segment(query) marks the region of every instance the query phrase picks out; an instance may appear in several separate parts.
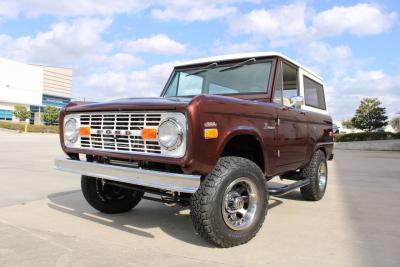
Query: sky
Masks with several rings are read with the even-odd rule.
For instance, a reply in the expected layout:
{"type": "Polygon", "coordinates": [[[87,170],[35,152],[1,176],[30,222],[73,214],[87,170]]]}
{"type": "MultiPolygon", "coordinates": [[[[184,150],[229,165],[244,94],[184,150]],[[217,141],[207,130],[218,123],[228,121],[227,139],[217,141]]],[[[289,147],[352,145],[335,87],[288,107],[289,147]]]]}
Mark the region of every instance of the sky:
{"type": "Polygon", "coordinates": [[[100,101],[126,97],[147,97],[158,96],[176,63],[192,59],[224,54],[263,51],[277,51],[295,59],[324,77],[328,110],[336,121],[352,117],[362,97],[379,97],[391,118],[400,110],[400,0],[374,1],[342,1],[338,0],[292,1],[250,0],[112,0],[59,0],[55,1],[31,0],[0,0],[0,57],[32,64],[40,64],[73,68],[73,97],[78,100],[82,99],[100,101]]]}

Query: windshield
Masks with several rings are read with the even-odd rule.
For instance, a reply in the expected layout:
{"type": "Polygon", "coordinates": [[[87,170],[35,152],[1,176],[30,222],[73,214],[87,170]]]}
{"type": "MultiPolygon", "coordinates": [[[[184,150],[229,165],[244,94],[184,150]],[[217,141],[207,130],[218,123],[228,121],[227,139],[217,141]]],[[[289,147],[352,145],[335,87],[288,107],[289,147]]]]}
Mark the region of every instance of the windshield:
{"type": "Polygon", "coordinates": [[[242,94],[263,93],[267,93],[272,62],[265,62],[255,63],[248,65],[243,65],[232,68],[228,65],[217,67],[209,65],[211,68],[205,68],[193,69],[186,71],[175,71],[173,76],[164,94],[167,97],[185,97],[194,96],[200,94],[213,94],[217,95],[232,94],[242,94]]]}

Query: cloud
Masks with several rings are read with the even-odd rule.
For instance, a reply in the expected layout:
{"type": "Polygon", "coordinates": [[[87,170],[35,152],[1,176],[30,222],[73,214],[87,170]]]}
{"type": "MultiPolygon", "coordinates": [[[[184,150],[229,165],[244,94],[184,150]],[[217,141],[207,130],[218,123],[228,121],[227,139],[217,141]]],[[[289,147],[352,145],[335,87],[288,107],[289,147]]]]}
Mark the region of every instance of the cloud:
{"type": "Polygon", "coordinates": [[[335,61],[342,62],[351,58],[352,54],[351,49],[347,46],[343,45],[333,46],[327,43],[319,41],[312,41],[314,42],[307,43],[304,50],[302,50],[303,56],[308,57],[312,57],[315,62],[323,63],[335,61]]]}
{"type": "Polygon", "coordinates": [[[111,49],[111,45],[103,41],[101,36],[104,32],[112,23],[111,19],[80,18],[69,22],[60,22],[51,26],[49,31],[37,33],[35,36],[24,36],[13,39],[9,36],[4,35],[0,40],[0,55],[7,58],[10,58],[25,62],[51,64],[55,65],[62,64],[70,64],[85,57],[94,57],[99,54],[103,54],[111,49]]]}
{"type": "MultiPolygon", "coordinates": [[[[140,11],[148,7],[151,1],[129,0],[115,0],[111,1],[107,0],[87,0],[83,1],[77,0],[62,0],[52,1],[30,0],[21,0],[17,1],[13,0],[3,0],[0,5],[1,9],[0,10],[4,10],[8,13],[13,14],[13,18],[19,15],[23,15],[27,17],[37,17],[43,15],[50,15],[60,17],[88,16],[99,15],[110,15],[124,13],[132,13],[140,11]]],[[[4,13],[0,11],[0,16],[4,13]]]]}
{"type": "Polygon", "coordinates": [[[263,37],[273,41],[280,41],[283,39],[292,39],[306,34],[308,29],[305,22],[306,18],[306,7],[304,3],[297,3],[293,4],[280,6],[268,10],[266,9],[256,9],[249,12],[238,17],[232,18],[230,25],[231,32],[237,34],[244,34],[261,35],[263,37]]]}
{"type": "Polygon", "coordinates": [[[299,45],[297,49],[302,58],[301,62],[304,63],[312,69],[326,78],[325,83],[325,93],[328,109],[334,120],[336,121],[352,117],[361,100],[365,97],[378,97],[386,108],[389,116],[393,116],[399,110],[398,105],[400,98],[398,91],[400,87],[400,73],[394,75],[390,75],[381,70],[366,70],[366,63],[354,57],[350,48],[344,45],[339,45],[335,46],[321,41],[313,41],[313,42],[299,45]]]}
{"type": "Polygon", "coordinates": [[[333,44],[328,42],[328,38],[345,34],[363,36],[379,34],[389,30],[397,22],[397,14],[386,10],[381,6],[373,4],[358,4],[347,6],[337,6],[321,11],[314,11],[307,1],[300,1],[268,8],[247,9],[242,15],[239,8],[242,3],[259,3],[261,0],[151,0],[147,1],[129,0],[90,0],[86,1],[68,0],[50,1],[28,0],[15,1],[3,0],[0,4],[0,21],[22,17],[32,18],[46,15],[56,17],[58,22],[50,26],[48,30],[29,35],[17,37],[0,33],[0,56],[24,62],[73,67],[74,71],[74,97],[102,100],[119,97],[158,96],[172,69],[173,61],[149,66],[144,59],[151,58],[150,54],[181,56],[195,53],[193,47],[187,48],[190,41],[180,42],[165,34],[150,33],[146,36],[133,39],[111,40],[107,35],[111,28],[113,16],[117,14],[130,14],[141,12],[161,21],[177,21],[185,23],[200,22],[218,19],[223,23],[228,23],[229,33],[220,36],[205,53],[224,54],[259,50],[268,47],[286,46],[291,53],[298,55],[302,62],[329,78],[326,83],[326,91],[329,110],[337,118],[352,116],[361,99],[367,96],[378,96],[387,107],[389,114],[399,111],[397,107],[399,102],[400,75],[390,75],[380,70],[369,70],[355,57],[347,44],[333,44]],[[249,38],[245,41],[236,35],[243,35],[249,38]],[[241,42],[233,42],[232,35],[241,42]],[[138,71],[137,65],[144,69],[138,71]],[[269,41],[267,45],[262,41],[269,41]]]}
{"type": "MultiPolygon", "coordinates": [[[[361,99],[365,97],[378,97],[387,108],[388,114],[392,116],[399,109],[400,97],[398,91],[400,87],[400,74],[394,75],[387,74],[380,70],[367,70],[365,62],[354,57],[351,48],[344,44],[332,45],[323,39],[346,34],[361,36],[377,35],[387,31],[395,24],[397,17],[396,12],[387,12],[382,7],[371,4],[358,4],[350,6],[337,6],[318,12],[307,6],[304,1],[291,4],[278,6],[268,9],[256,9],[237,16],[229,21],[229,31],[235,35],[250,35],[249,41],[240,43],[227,43],[226,48],[230,50],[246,50],[250,40],[258,40],[261,46],[263,40],[267,40],[270,47],[285,46],[297,53],[302,62],[327,78],[325,88],[328,108],[334,119],[341,119],[352,116],[361,99]]],[[[224,45],[219,41],[216,46],[218,52],[223,51],[224,45]]]]}
{"type": "Polygon", "coordinates": [[[109,57],[108,61],[112,69],[116,69],[116,70],[129,68],[130,67],[134,65],[139,65],[144,64],[144,60],[136,56],[130,55],[132,54],[122,53],[117,53],[109,57]]]}
{"type": "Polygon", "coordinates": [[[357,5],[346,7],[342,6],[336,7],[336,6],[328,10],[320,12],[313,17],[312,22],[312,30],[316,32],[317,35],[322,36],[330,36],[339,35],[345,32],[357,35],[372,35],[381,33],[387,31],[394,23],[396,19],[396,13],[394,12],[386,13],[377,6],[372,4],[355,4],[357,5]]]}
{"type": "Polygon", "coordinates": [[[253,52],[258,50],[260,46],[258,41],[254,40],[251,40],[239,43],[225,42],[219,41],[221,40],[216,40],[213,45],[213,52],[216,54],[225,54],[236,53],[253,52]]]}
{"type": "Polygon", "coordinates": [[[7,35],[0,35],[0,56],[24,62],[50,65],[71,66],[86,72],[89,72],[88,68],[94,69],[99,68],[107,68],[113,70],[119,70],[131,67],[131,66],[144,64],[144,61],[136,54],[145,52],[163,54],[180,54],[184,53],[186,49],[185,45],[171,39],[168,36],[160,34],[147,38],[141,38],[136,40],[114,41],[105,41],[103,36],[112,24],[112,20],[108,18],[78,18],[64,21],[53,24],[48,31],[40,32],[32,36],[28,35],[15,38],[7,35]]]}
{"type": "Polygon", "coordinates": [[[237,8],[232,4],[239,3],[248,2],[259,3],[261,0],[199,0],[195,1],[189,0],[171,0],[169,1],[159,1],[159,5],[163,8],[156,8],[152,9],[151,13],[154,18],[165,21],[174,20],[186,22],[205,21],[221,18],[237,13],[237,8]]]}
{"type": "Polygon", "coordinates": [[[250,2],[258,3],[261,0],[199,0],[195,1],[187,0],[150,0],[146,1],[136,0],[87,0],[83,1],[77,0],[62,0],[52,1],[30,0],[21,0],[17,1],[11,0],[2,0],[0,4],[0,18],[8,19],[20,16],[31,17],[38,17],[43,15],[47,15],[59,17],[99,16],[110,16],[118,14],[129,14],[141,12],[147,9],[151,9],[151,13],[154,18],[162,20],[176,20],[188,22],[199,21],[204,21],[219,18],[235,13],[238,9],[233,5],[237,3],[250,2]]]}
{"type": "Polygon", "coordinates": [[[295,4],[283,5],[268,9],[256,9],[241,15],[230,20],[230,31],[235,34],[246,34],[265,38],[270,41],[272,46],[283,46],[300,41],[311,41],[318,40],[325,37],[336,36],[346,32],[351,34],[360,35],[368,35],[379,34],[386,31],[395,24],[397,14],[394,12],[386,12],[378,6],[370,4],[358,4],[346,7],[341,6],[322,11],[318,13],[307,7],[305,3],[293,3],[295,4]]]}
{"type": "Polygon", "coordinates": [[[154,18],[167,21],[170,20],[178,20],[186,22],[205,21],[223,17],[236,12],[238,10],[234,7],[228,6],[218,7],[214,5],[206,6],[200,8],[198,7],[192,7],[188,9],[183,6],[176,6],[168,7],[164,9],[153,9],[151,13],[154,18]]]}
{"type": "Polygon", "coordinates": [[[66,20],[53,24],[48,31],[40,32],[34,35],[30,35],[13,38],[7,35],[0,35],[0,56],[23,62],[49,65],[74,67],[74,98],[81,98],[101,100],[119,97],[150,96],[158,96],[172,70],[173,62],[153,65],[143,70],[132,70],[137,66],[146,64],[144,60],[136,55],[140,53],[181,54],[185,52],[186,46],[171,39],[167,36],[161,34],[134,40],[108,41],[103,37],[112,24],[112,20],[108,18],[79,18],[66,20]]]}
{"type": "Polygon", "coordinates": [[[387,109],[387,114],[392,117],[395,113],[400,111],[398,104],[400,101],[400,96],[398,92],[400,85],[400,74],[394,75],[385,74],[382,70],[358,70],[353,73],[349,73],[328,83],[326,90],[329,96],[328,107],[330,111],[333,115],[334,119],[340,119],[352,117],[361,100],[365,97],[375,97],[379,98],[387,109]]]}
{"type": "Polygon", "coordinates": [[[99,100],[120,98],[129,97],[152,97],[159,96],[176,62],[167,62],[165,63],[157,64],[143,70],[128,72],[118,71],[120,72],[108,71],[99,73],[95,73],[89,76],[85,82],[85,91],[80,92],[80,98],[84,97],[99,100]]]}
{"type": "Polygon", "coordinates": [[[14,1],[1,1],[0,4],[0,20],[3,19],[3,20],[6,19],[15,18],[17,17],[19,12],[18,9],[17,3],[14,1]]]}
{"type": "Polygon", "coordinates": [[[299,41],[294,48],[300,56],[299,57],[301,62],[306,65],[311,69],[323,76],[332,77],[330,78],[340,77],[357,67],[363,67],[360,61],[354,58],[352,51],[350,47],[345,45],[339,45],[335,46],[325,42],[321,41],[299,41]]]}
{"type": "Polygon", "coordinates": [[[163,34],[159,34],[146,38],[141,38],[136,40],[126,41],[122,43],[123,50],[133,53],[144,52],[148,53],[165,54],[180,54],[185,53],[186,49],[186,45],[173,40],[167,36],[163,34]]]}

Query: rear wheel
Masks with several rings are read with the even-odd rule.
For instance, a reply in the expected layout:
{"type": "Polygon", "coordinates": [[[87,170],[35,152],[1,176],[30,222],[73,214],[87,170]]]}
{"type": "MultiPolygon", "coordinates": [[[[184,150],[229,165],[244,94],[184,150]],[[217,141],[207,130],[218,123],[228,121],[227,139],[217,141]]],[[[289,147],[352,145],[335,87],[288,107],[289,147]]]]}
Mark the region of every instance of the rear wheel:
{"type": "Polygon", "coordinates": [[[326,158],[324,152],[318,149],[314,154],[309,164],[301,171],[301,175],[305,178],[307,178],[310,180],[310,184],[301,188],[301,192],[304,199],[313,201],[317,201],[321,199],[324,195],[326,190],[328,177],[328,171],[326,158]]]}
{"type": "Polygon", "coordinates": [[[268,193],[264,175],[258,166],[253,161],[238,157],[224,157],[219,160],[213,172],[208,175],[202,182],[197,192],[192,196],[191,203],[191,216],[196,230],[206,240],[220,247],[230,247],[246,243],[254,237],[261,227],[264,221],[267,210],[268,193]]]}
{"type": "Polygon", "coordinates": [[[143,192],[128,189],[120,187],[107,183],[107,180],[82,175],[81,182],[82,193],[89,204],[94,208],[104,213],[121,213],[129,211],[137,205],[140,201],[143,195],[143,192]]]}

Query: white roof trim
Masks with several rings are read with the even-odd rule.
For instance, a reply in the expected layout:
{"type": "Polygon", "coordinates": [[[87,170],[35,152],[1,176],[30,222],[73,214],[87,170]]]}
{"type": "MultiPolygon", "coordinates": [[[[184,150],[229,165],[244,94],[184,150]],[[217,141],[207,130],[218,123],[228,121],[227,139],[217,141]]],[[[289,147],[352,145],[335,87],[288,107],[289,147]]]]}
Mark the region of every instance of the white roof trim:
{"type": "Polygon", "coordinates": [[[303,69],[307,72],[311,74],[322,81],[323,80],[321,76],[313,71],[300,64],[296,61],[278,52],[255,52],[251,53],[246,53],[232,54],[217,56],[198,59],[193,60],[179,63],[174,66],[177,67],[187,66],[211,62],[216,62],[230,60],[250,58],[269,57],[276,56],[280,57],[297,66],[303,69]]]}

